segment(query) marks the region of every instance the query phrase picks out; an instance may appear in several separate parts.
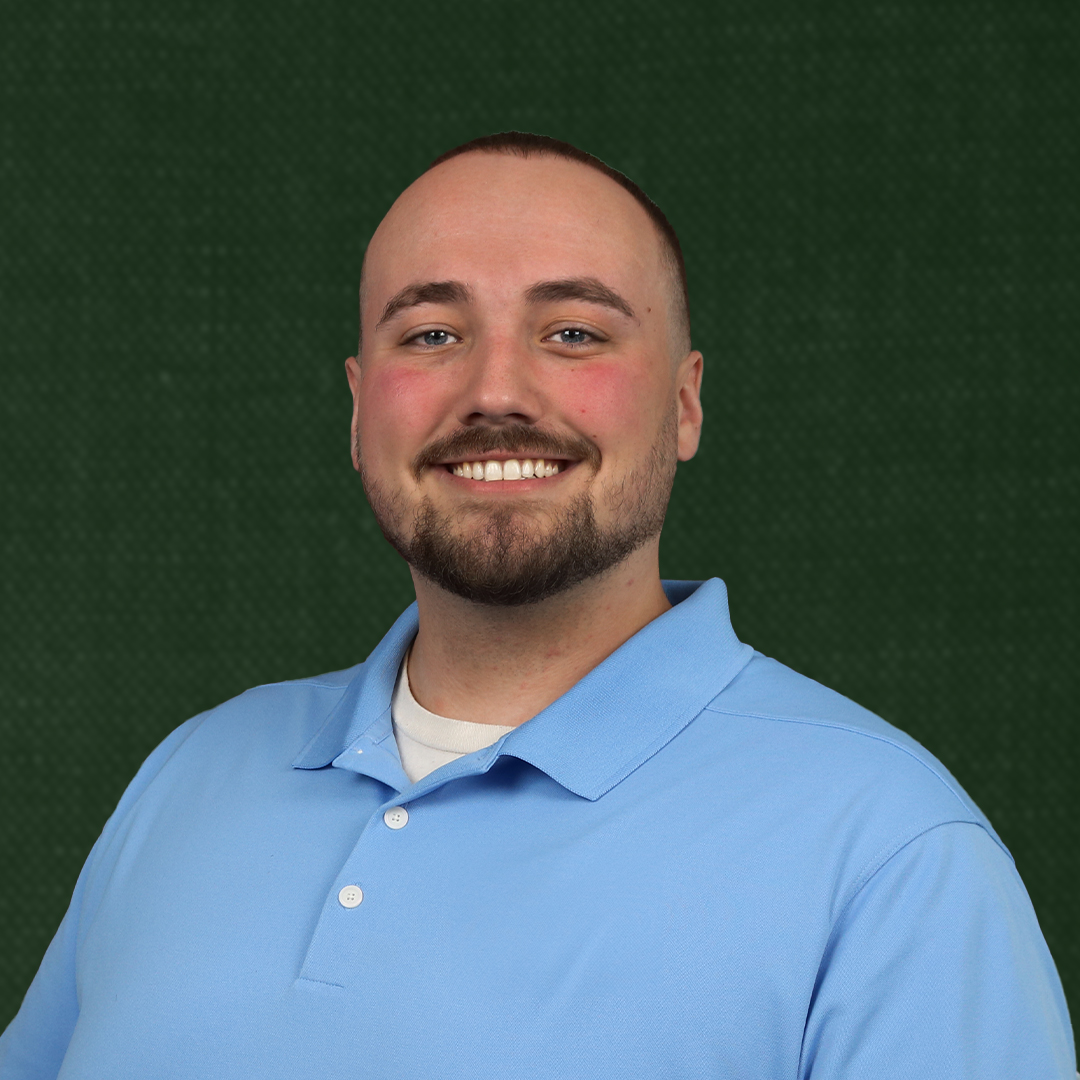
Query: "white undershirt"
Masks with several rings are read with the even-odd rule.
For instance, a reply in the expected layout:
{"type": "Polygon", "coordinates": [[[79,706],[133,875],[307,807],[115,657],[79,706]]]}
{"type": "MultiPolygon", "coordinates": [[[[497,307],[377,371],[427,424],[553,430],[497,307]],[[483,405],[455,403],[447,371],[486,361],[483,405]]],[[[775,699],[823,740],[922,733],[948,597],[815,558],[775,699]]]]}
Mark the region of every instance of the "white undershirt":
{"type": "Polygon", "coordinates": [[[392,723],[403,769],[411,782],[415,782],[441,766],[467,754],[487,747],[512,730],[513,726],[499,726],[447,718],[428,711],[415,700],[408,681],[408,652],[402,663],[391,704],[392,723]]]}

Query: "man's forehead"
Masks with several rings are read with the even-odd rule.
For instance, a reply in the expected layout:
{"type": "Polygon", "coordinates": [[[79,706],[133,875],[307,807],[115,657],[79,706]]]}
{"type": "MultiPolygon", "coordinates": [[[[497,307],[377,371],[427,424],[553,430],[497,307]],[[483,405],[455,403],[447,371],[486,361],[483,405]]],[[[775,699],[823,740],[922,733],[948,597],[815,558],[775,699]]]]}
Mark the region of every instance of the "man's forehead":
{"type": "Polygon", "coordinates": [[[449,160],[421,176],[397,200],[376,231],[365,259],[365,279],[391,289],[401,283],[381,278],[446,277],[456,261],[458,271],[486,258],[509,270],[516,262],[524,275],[534,279],[587,270],[586,266],[559,265],[560,259],[576,259],[648,271],[661,269],[660,239],[651,221],[632,196],[612,180],[586,165],[548,155],[522,157],[507,154],[475,152],[449,160]]]}

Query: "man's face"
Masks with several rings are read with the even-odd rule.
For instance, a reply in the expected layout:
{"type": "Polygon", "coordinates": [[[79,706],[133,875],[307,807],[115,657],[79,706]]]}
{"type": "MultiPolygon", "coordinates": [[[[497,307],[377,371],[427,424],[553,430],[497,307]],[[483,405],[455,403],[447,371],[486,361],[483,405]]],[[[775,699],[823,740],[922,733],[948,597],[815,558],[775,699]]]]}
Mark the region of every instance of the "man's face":
{"type": "Polygon", "coordinates": [[[354,459],[379,525],[415,571],[452,592],[489,605],[536,602],[615,566],[644,545],[657,542],[677,461],[694,455],[700,429],[700,354],[672,356],[671,278],[654,225],[628,192],[590,167],[557,158],[469,152],[421,176],[395,203],[372,239],[365,265],[362,355],[346,364],[354,399],[354,459]]]}

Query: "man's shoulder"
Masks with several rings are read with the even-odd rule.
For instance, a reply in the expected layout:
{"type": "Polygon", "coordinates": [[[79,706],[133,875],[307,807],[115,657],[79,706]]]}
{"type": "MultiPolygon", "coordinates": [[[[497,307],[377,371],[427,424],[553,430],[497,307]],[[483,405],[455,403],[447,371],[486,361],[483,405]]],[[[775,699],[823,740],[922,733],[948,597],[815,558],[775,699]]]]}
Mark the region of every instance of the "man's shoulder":
{"type": "Polygon", "coordinates": [[[881,717],[838,692],[756,651],[750,660],[722,692],[707,705],[708,711],[735,716],[753,717],[778,723],[820,726],[845,732],[853,736],[881,741],[922,758],[931,756],[918,742],[881,717]]]}
{"type": "Polygon", "coordinates": [[[246,770],[269,767],[273,769],[287,767],[335,709],[364,666],[363,662],[352,667],[309,677],[257,685],[189,719],[169,734],[145,761],[135,782],[136,789],[165,773],[174,775],[206,770],[227,772],[241,765],[246,770]]]}
{"type": "MultiPolygon", "coordinates": [[[[240,736],[249,743],[263,736],[277,741],[293,732],[299,738],[313,734],[338,704],[348,688],[363,671],[365,664],[362,662],[352,667],[312,676],[257,685],[210,709],[194,719],[208,732],[224,739],[240,736]]],[[[292,751],[297,752],[302,742],[292,751]]]]}
{"type": "Polygon", "coordinates": [[[783,798],[814,803],[815,807],[859,805],[879,818],[932,826],[954,820],[981,825],[1001,844],[985,816],[945,765],[914,738],[856,702],[758,652],[735,678],[705,709],[702,717],[714,720],[712,735],[728,754],[745,759],[738,767],[748,769],[751,762],[783,798]]]}
{"type": "Polygon", "coordinates": [[[253,783],[271,796],[283,790],[292,771],[292,760],[336,708],[363,665],[318,676],[256,686],[216,706],[194,716],[168,734],[146,758],[122,796],[96,848],[98,860],[106,859],[116,835],[125,836],[132,820],[141,814],[154,818],[168,805],[183,816],[194,794],[218,806],[229,806],[229,799],[242,799],[253,783]]]}
{"type": "Polygon", "coordinates": [[[361,662],[350,667],[307,677],[259,684],[222,703],[209,712],[227,715],[234,710],[243,711],[249,708],[279,710],[288,710],[309,702],[318,703],[337,699],[363,670],[366,662],[361,662]]]}

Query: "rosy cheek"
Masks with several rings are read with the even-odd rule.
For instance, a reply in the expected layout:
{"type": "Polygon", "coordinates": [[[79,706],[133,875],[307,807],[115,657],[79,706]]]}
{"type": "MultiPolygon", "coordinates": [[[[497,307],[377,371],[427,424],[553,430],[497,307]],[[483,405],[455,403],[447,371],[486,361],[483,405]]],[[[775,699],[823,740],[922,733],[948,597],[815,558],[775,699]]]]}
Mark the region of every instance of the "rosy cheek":
{"type": "Polygon", "coordinates": [[[569,420],[589,437],[604,438],[606,433],[614,434],[630,431],[640,434],[643,418],[650,415],[652,404],[661,392],[649,374],[636,366],[613,363],[593,363],[567,373],[560,379],[558,387],[552,387],[552,396],[569,420]]]}
{"type": "Polygon", "coordinates": [[[374,368],[364,373],[360,402],[360,425],[365,452],[376,453],[406,447],[411,456],[417,441],[423,442],[445,414],[444,389],[440,386],[441,380],[433,380],[429,374],[415,368],[389,365],[383,368],[374,368]]]}

